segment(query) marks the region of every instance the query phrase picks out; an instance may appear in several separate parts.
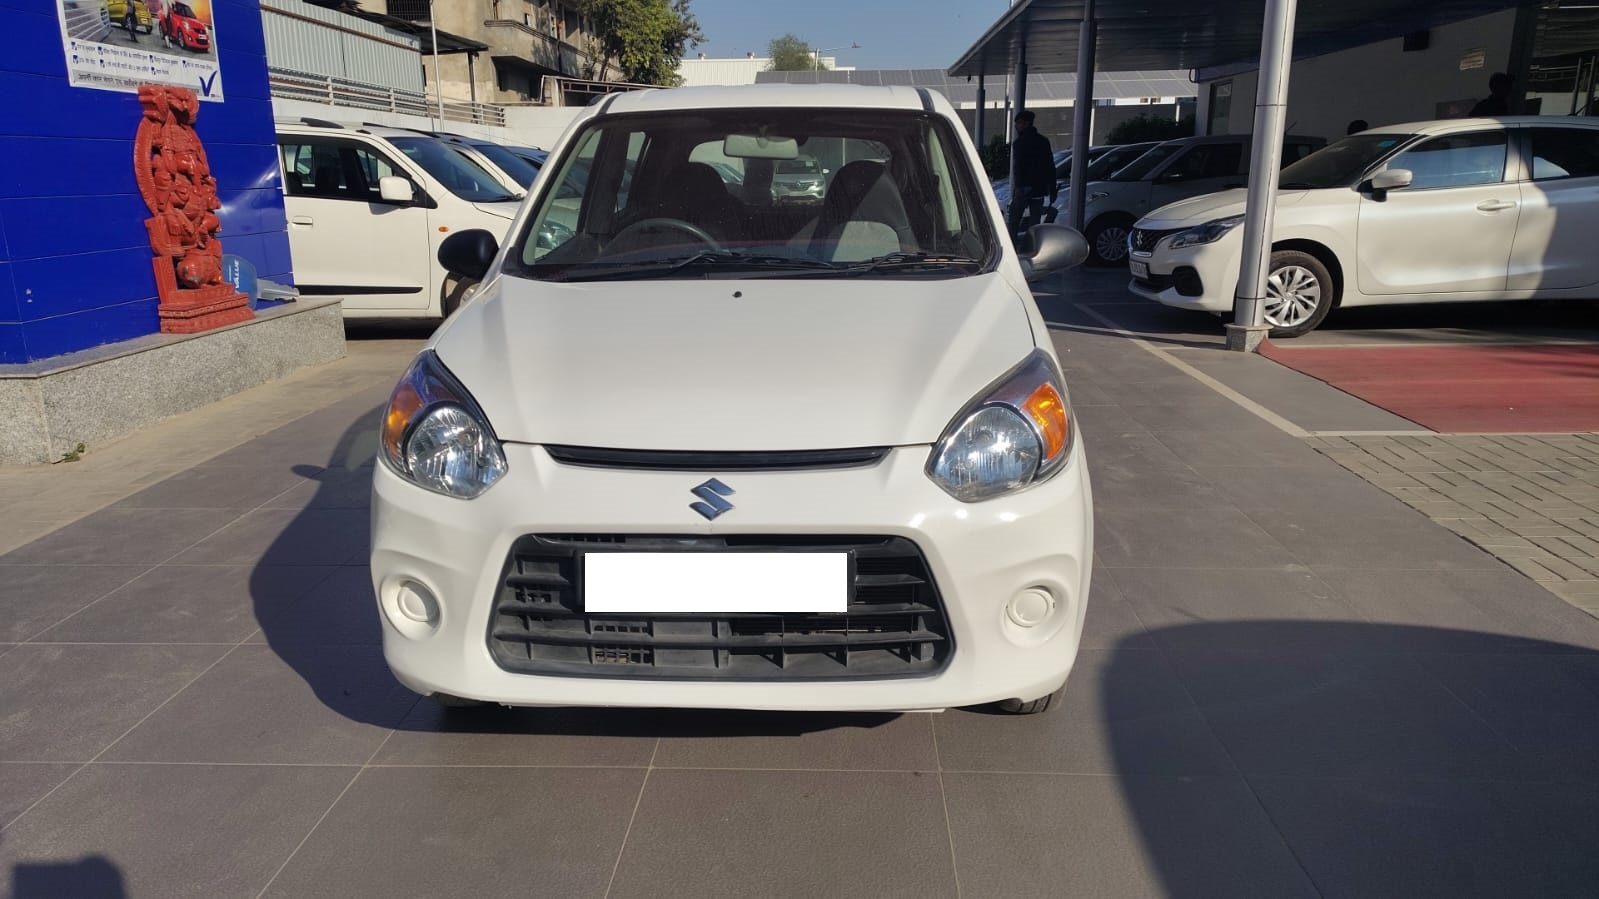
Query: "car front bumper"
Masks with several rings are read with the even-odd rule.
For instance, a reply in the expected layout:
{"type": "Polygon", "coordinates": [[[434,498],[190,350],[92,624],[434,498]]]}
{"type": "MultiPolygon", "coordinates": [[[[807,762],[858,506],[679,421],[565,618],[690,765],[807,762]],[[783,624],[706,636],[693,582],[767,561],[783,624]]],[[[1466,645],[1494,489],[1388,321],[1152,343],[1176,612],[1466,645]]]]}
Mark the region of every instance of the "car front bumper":
{"type": "Polygon", "coordinates": [[[374,472],[371,567],[388,665],[409,689],[517,706],[603,706],[865,711],[937,709],[1049,695],[1064,683],[1076,657],[1092,572],[1092,499],[1081,444],[1066,469],[1044,483],[1009,496],[971,505],[947,497],[924,473],[929,447],[898,448],[871,467],[829,470],[744,472],[718,476],[735,490],[735,509],[711,524],[689,509],[693,489],[711,474],[595,468],[557,463],[539,446],[508,444],[509,473],[484,495],[466,502],[420,490],[380,463],[374,472]],[[906,538],[920,548],[941,597],[953,646],[943,669],[925,676],[787,681],[779,674],[760,680],[695,680],[512,673],[498,665],[489,647],[490,623],[513,544],[527,534],[760,535],[875,535],[906,538]],[[423,587],[438,599],[436,624],[426,628],[404,618],[396,598],[406,581],[423,587]],[[1048,617],[1031,628],[1017,625],[1006,612],[1011,600],[1027,590],[1045,590],[1055,603],[1048,617]]]}
{"type": "Polygon", "coordinates": [[[1231,312],[1241,261],[1241,252],[1235,240],[1229,235],[1218,242],[1174,250],[1161,246],[1149,255],[1134,253],[1128,258],[1131,265],[1142,263],[1148,266],[1148,274],[1141,278],[1135,273],[1129,288],[1133,294],[1176,308],[1219,313],[1231,312]],[[1197,294],[1192,285],[1199,286],[1197,294]]]}

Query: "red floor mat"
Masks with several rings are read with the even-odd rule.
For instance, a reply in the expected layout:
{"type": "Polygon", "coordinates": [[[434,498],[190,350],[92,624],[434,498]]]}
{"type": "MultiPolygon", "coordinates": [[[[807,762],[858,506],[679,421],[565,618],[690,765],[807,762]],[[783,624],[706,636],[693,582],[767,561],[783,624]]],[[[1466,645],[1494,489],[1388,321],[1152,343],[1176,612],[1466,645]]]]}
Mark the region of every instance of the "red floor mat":
{"type": "Polygon", "coordinates": [[[1262,355],[1430,429],[1441,432],[1518,433],[1563,433],[1599,431],[1599,345],[1296,348],[1268,342],[1262,346],[1262,355]]]}

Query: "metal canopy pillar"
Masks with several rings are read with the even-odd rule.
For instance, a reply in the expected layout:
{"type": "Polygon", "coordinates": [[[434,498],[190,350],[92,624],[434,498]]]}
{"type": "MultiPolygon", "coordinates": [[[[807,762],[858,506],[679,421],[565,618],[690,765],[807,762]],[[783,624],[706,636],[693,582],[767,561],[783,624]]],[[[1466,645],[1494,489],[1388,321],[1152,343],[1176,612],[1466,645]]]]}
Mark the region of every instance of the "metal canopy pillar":
{"type": "Polygon", "coordinates": [[[974,135],[976,143],[980,151],[986,148],[985,138],[986,98],[985,75],[980,73],[977,77],[976,98],[976,113],[974,125],[974,135]]]}
{"type": "Polygon", "coordinates": [[[1269,331],[1264,319],[1278,181],[1284,136],[1297,0],[1265,0],[1266,4],[1253,135],[1240,274],[1234,302],[1234,322],[1227,326],[1227,348],[1253,353],[1269,331]]]}
{"type": "MultiPolygon", "coordinates": [[[[1025,109],[1027,83],[1026,34],[1024,29],[1022,35],[1015,68],[1013,94],[1014,98],[1013,111],[1009,116],[1012,120],[1025,109]]],[[[1014,147],[1016,132],[1012,130],[1012,146],[1010,156],[1010,197],[1013,204],[1019,196],[1018,181],[1017,159],[1014,147]]]]}
{"type": "Polygon", "coordinates": [[[1071,162],[1071,180],[1069,189],[1069,225],[1080,232],[1085,229],[1086,183],[1091,138],[1096,60],[1097,24],[1095,17],[1094,0],[1085,0],[1083,21],[1080,26],[1077,79],[1077,90],[1074,109],[1073,152],[1071,162]]]}

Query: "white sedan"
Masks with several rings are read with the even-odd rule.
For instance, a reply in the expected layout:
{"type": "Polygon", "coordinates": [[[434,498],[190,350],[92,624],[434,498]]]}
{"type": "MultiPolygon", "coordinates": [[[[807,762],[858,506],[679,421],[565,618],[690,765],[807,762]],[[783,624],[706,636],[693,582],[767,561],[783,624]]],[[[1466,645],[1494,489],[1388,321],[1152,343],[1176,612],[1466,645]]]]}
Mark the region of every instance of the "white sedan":
{"type": "MultiPolygon", "coordinates": [[[[1384,304],[1594,297],[1599,286],[1599,256],[1593,252],[1593,235],[1599,232],[1599,121],[1578,118],[1512,117],[1425,122],[1382,128],[1348,137],[1284,169],[1281,177],[1265,314],[1273,337],[1297,337],[1314,329],[1336,307],[1384,304]]],[[[1138,222],[1129,242],[1133,293],[1171,306],[1227,314],[1232,308],[1240,265],[1245,192],[1237,190],[1190,199],[1158,209],[1138,222]]]]}

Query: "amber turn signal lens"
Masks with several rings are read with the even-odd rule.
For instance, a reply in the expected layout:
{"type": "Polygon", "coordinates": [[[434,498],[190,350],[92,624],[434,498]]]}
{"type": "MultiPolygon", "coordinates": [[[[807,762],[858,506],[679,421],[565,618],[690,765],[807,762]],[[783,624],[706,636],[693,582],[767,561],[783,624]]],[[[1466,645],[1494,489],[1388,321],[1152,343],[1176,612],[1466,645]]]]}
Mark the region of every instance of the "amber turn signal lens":
{"type": "Polygon", "coordinates": [[[384,421],[382,439],[385,450],[391,460],[403,460],[402,442],[406,429],[423,406],[423,401],[413,384],[408,380],[401,383],[396,389],[389,402],[384,421]]]}
{"type": "Polygon", "coordinates": [[[1070,438],[1070,420],[1064,400],[1053,385],[1046,382],[1038,387],[1023,403],[1024,410],[1037,426],[1043,438],[1046,459],[1054,459],[1068,447],[1070,438]]]}

